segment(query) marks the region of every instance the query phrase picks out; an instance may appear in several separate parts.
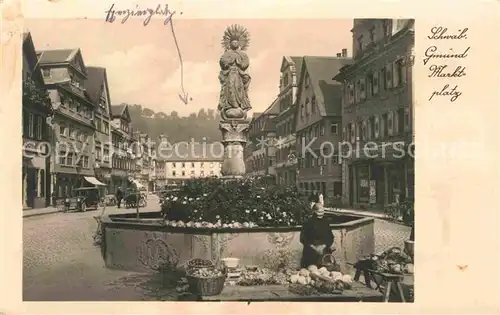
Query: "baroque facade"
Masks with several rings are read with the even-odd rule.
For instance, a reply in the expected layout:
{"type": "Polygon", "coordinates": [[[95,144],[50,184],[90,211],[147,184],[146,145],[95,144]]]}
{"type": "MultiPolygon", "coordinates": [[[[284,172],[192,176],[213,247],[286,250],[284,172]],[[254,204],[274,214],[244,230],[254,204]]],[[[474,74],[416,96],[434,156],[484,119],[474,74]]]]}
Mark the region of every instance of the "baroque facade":
{"type": "Polygon", "coordinates": [[[275,165],[276,163],[276,149],[275,144],[276,132],[275,119],[279,113],[279,99],[277,98],[272,103],[263,113],[254,113],[249,128],[249,141],[245,149],[245,157],[246,175],[251,176],[272,175],[276,175],[275,165]]]}
{"type": "Polygon", "coordinates": [[[166,185],[175,184],[182,184],[192,178],[216,177],[220,177],[223,158],[223,147],[221,143],[209,144],[192,142],[178,143],[163,152],[162,157],[165,161],[166,181],[166,185]]]}
{"type": "Polygon", "coordinates": [[[295,127],[296,111],[297,82],[300,77],[300,73],[302,66],[303,57],[291,56],[284,56],[282,62],[280,69],[281,74],[280,85],[280,92],[278,96],[279,108],[279,114],[274,118],[276,129],[276,139],[275,143],[276,147],[276,183],[279,185],[296,185],[297,171],[296,140],[295,127]]]}
{"type": "Polygon", "coordinates": [[[412,72],[414,37],[414,21],[407,19],[402,20],[380,19],[355,19],[352,30],[353,38],[353,64],[343,68],[335,79],[343,84],[343,127],[342,132],[344,141],[350,143],[354,148],[343,161],[343,203],[360,208],[380,208],[409,197],[413,200],[414,172],[413,148],[411,144],[413,139],[412,116],[413,105],[412,90],[412,72]],[[368,142],[371,146],[366,150],[368,142]]]}
{"type": "Polygon", "coordinates": [[[73,189],[89,184],[88,179],[95,180],[94,173],[95,158],[93,152],[94,145],[95,117],[96,106],[92,101],[85,86],[85,81],[89,78],[80,49],[59,49],[38,51],[38,60],[42,73],[45,86],[49,93],[54,113],[52,124],[51,140],[52,152],[50,164],[51,174],[51,186],[54,199],[73,195],[73,189]]]}
{"type": "Polygon", "coordinates": [[[51,119],[52,111],[52,107],[48,93],[45,88],[34,44],[30,32],[23,34],[23,54],[22,77],[23,82],[22,113],[22,124],[23,150],[22,173],[23,209],[45,207],[50,204],[50,193],[51,189],[49,152],[50,148],[49,144],[50,140],[50,128],[46,121],[51,119]]]}
{"type": "Polygon", "coordinates": [[[347,58],[347,49],[343,49],[336,57],[304,56],[298,82],[296,105],[297,109],[295,130],[297,135],[297,142],[296,149],[298,160],[298,186],[300,190],[309,193],[316,191],[321,191],[325,199],[325,204],[334,204],[342,194],[342,178],[339,149],[341,141],[342,111],[342,95],[341,84],[331,79],[342,67],[351,63],[351,58],[347,58]]]}

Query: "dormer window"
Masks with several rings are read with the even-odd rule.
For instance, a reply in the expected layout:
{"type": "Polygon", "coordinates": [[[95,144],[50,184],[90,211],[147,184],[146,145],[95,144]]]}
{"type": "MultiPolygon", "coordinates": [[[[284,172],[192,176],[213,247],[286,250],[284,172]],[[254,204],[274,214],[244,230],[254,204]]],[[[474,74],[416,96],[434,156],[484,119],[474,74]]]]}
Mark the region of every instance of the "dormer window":
{"type": "Polygon", "coordinates": [[[375,27],[371,27],[369,31],[370,41],[371,43],[375,42],[375,27]]]}
{"type": "Polygon", "coordinates": [[[50,78],[51,76],[51,70],[49,69],[43,69],[42,72],[44,78],[50,78]]]}

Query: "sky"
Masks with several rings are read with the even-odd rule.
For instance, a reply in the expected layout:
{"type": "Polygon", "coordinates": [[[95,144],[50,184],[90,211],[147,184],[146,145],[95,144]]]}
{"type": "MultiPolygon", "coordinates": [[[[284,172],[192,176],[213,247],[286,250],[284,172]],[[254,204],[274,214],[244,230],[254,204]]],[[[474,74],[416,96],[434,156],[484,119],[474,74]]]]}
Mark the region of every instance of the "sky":
{"type": "Polygon", "coordinates": [[[352,19],[302,19],[298,20],[274,19],[176,19],[174,15],[173,26],[183,61],[183,80],[184,90],[192,100],[185,104],[180,100],[178,95],[181,91],[181,70],[179,57],[172,34],[172,26],[159,19],[154,19],[145,27],[141,18],[130,19],[122,25],[118,19],[113,23],[107,23],[102,19],[26,19],[24,29],[31,32],[36,50],[80,48],[86,66],[106,67],[112,104],[128,103],[141,105],[155,111],[169,113],[175,110],[182,116],[198,111],[202,108],[217,108],[220,86],[218,79],[219,67],[218,61],[223,52],[220,42],[225,28],[234,23],[240,24],[247,28],[251,37],[250,45],[247,50],[250,60],[248,72],[252,78],[249,94],[253,112],[261,112],[269,106],[278,94],[281,61],[284,55],[299,56],[307,55],[326,56],[334,56],[344,48],[347,48],[350,56],[352,49],[352,19]]]}

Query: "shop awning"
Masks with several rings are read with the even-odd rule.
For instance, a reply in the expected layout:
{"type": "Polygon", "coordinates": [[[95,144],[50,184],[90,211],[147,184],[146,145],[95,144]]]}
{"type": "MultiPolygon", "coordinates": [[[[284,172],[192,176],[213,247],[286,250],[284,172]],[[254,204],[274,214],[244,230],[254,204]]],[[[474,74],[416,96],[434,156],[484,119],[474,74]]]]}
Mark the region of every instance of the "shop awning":
{"type": "Polygon", "coordinates": [[[107,185],[101,182],[94,177],[84,177],[85,180],[91,184],[98,186],[107,186],[107,185]]]}

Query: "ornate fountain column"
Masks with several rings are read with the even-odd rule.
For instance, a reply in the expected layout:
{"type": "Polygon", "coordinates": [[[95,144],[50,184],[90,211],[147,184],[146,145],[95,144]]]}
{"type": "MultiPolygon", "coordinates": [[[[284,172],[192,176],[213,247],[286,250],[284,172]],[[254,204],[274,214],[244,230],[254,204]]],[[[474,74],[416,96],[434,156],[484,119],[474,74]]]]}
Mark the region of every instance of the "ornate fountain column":
{"type": "Polygon", "coordinates": [[[225,50],[219,61],[220,67],[219,79],[221,87],[218,109],[222,118],[219,127],[222,133],[222,141],[224,148],[224,158],[221,171],[223,178],[230,179],[240,178],[246,173],[245,164],[243,151],[248,137],[249,121],[247,118],[247,112],[252,108],[248,96],[248,89],[250,84],[251,78],[246,71],[249,66],[249,59],[245,51],[249,44],[249,34],[245,28],[240,25],[231,25],[225,31],[222,41],[222,45],[225,50]]]}

